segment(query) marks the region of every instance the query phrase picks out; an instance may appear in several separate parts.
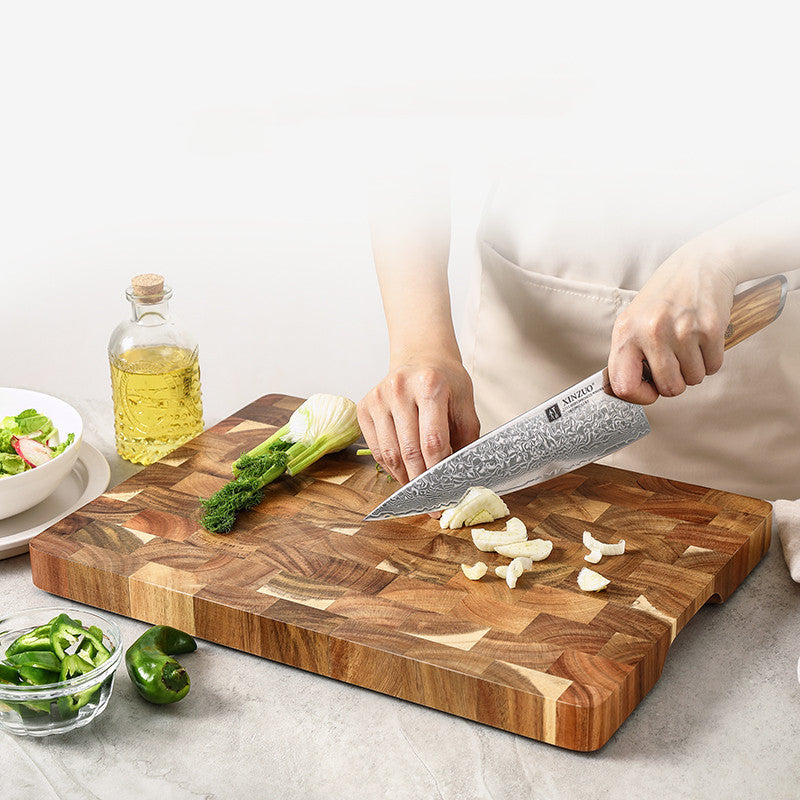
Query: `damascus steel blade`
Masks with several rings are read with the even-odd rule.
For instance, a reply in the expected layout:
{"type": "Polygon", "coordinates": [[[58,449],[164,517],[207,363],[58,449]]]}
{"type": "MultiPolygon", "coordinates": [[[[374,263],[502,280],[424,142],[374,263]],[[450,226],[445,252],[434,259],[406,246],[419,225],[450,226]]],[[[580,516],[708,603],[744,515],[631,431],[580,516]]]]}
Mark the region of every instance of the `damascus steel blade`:
{"type": "Polygon", "coordinates": [[[643,407],[617,398],[607,390],[607,371],[603,370],[506,423],[448,457],[402,487],[366,516],[364,520],[377,520],[434,512],[455,505],[472,486],[485,486],[501,496],[548,480],[600,459],[638,440],[651,431],[643,407]]]}

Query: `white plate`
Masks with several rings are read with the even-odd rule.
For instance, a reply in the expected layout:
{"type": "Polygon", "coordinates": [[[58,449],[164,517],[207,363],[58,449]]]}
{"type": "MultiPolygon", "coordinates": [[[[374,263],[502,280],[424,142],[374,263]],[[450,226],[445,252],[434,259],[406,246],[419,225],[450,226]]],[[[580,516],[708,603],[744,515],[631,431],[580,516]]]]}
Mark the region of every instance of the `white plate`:
{"type": "Polygon", "coordinates": [[[64,479],[53,493],[36,506],[15,516],[0,520],[0,560],[27,552],[29,542],[34,536],[43,531],[61,519],[94,499],[107,489],[110,478],[110,468],[104,456],[96,449],[84,441],[81,445],[78,457],[70,474],[64,479]]]}

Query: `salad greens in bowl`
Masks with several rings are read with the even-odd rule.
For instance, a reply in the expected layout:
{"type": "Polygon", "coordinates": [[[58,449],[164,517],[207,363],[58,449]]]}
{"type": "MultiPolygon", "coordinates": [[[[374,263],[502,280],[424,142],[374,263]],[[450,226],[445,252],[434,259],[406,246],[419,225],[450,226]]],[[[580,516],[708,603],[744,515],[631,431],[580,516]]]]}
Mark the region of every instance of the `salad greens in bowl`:
{"type": "Polygon", "coordinates": [[[35,391],[0,387],[0,519],[4,519],[32,508],[51,494],[71,471],[77,459],[83,432],[83,423],[77,411],[61,399],[35,391]]]}

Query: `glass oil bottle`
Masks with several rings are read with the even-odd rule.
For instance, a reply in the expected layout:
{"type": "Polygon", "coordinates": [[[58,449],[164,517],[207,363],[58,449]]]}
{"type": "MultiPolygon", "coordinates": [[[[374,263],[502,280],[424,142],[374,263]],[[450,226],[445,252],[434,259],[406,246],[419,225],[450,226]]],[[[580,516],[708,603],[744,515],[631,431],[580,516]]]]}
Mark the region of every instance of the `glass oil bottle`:
{"type": "Polygon", "coordinates": [[[172,293],[161,275],[144,274],[135,276],[125,294],[132,307],[132,319],[121,322],[112,333],[108,347],[111,376],[116,445],[120,457],[132,462],[145,465],[155,462],[201,432],[203,427],[200,375],[197,344],[191,336],[171,319],[168,308],[172,293]]]}

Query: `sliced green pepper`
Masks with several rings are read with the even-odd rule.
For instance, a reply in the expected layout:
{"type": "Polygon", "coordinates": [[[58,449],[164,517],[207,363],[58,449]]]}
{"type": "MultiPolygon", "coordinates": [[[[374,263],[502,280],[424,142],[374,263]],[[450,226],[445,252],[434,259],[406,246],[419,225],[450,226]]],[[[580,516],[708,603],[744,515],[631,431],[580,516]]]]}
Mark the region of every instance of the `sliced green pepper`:
{"type": "Polygon", "coordinates": [[[20,636],[7,648],[6,653],[7,657],[23,651],[35,650],[46,650],[51,649],[50,636],[51,627],[49,623],[20,636]]]}
{"type": "Polygon", "coordinates": [[[110,652],[103,643],[103,637],[102,630],[96,626],[92,626],[88,629],[84,628],[80,621],[71,619],[65,614],[61,614],[51,622],[50,641],[54,653],[60,660],[65,657],[69,648],[78,644],[78,654],[85,660],[91,662],[94,666],[98,666],[110,657],[110,652]]]}
{"type": "Polygon", "coordinates": [[[20,681],[19,674],[17,669],[8,663],[0,662],[0,683],[17,685],[20,681]]]}
{"type": "MultiPolygon", "coordinates": [[[[0,682],[19,685],[28,684],[33,686],[58,682],[93,670],[112,656],[109,650],[103,643],[103,632],[98,626],[83,627],[80,621],[71,619],[67,614],[60,614],[48,623],[18,637],[6,650],[6,660],[0,663],[0,682]],[[77,648],[77,653],[71,654],[66,651],[73,647],[77,648]]],[[[62,718],[73,716],[97,694],[102,683],[76,694],[59,698],[57,702],[62,718]]],[[[6,704],[18,711],[23,717],[50,711],[51,707],[50,701],[26,701],[26,702],[6,704]]]]}
{"type": "MultiPolygon", "coordinates": [[[[95,686],[76,694],[59,697],[57,703],[62,718],[75,715],[79,709],[86,705],[95,695],[99,691],[101,684],[95,686]]],[[[59,680],[63,681],[73,677],[87,673],[96,668],[93,664],[77,655],[77,654],[65,656],[62,662],[59,680]]]]}
{"type": "Polygon", "coordinates": [[[29,666],[58,673],[61,668],[61,662],[51,650],[43,650],[41,651],[23,651],[9,656],[6,660],[14,667],[29,666]]]}
{"type": "Polygon", "coordinates": [[[25,683],[32,685],[41,685],[59,682],[59,672],[50,670],[43,669],[37,666],[27,665],[19,665],[17,668],[20,676],[25,683]]]}
{"type": "Polygon", "coordinates": [[[94,636],[87,634],[84,638],[76,652],[82,658],[90,662],[96,667],[110,658],[111,654],[109,650],[102,644],[102,632],[99,639],[94,636]]]}
{"type": "Polygon", "coordinates": [[[132,681],[143,698],[153,703],[164,704],[175,702],[181,699],[188,693],[190,686],[189,676],[186,671],[171,655],[193,652],[197,647],[196,642],[189,634],[169,626],[158,625],[150,628],[129,647],[125,655],[126,668],[132,681]]]}
{"type": "MultiPolygon", "coordinates": [[[[26,683],[33,685],[39,685],[45,683],[50,683],[58,680],[58,675],[35,667],[25,666],[15,667],[6,662],[0,662],[0,683],[19,685],[26,683]]],[[[42,713],[50,713],[50,701],[40,701],[14,702],[4,701],[8,706],[19,713],[21,717],[29,717],[36,716],[42,713]]]]}
{"type": "Polygon", "coordinates": [[[51,621],[50,641],[52,650],[59,659],[63,659],[66,654],[66,650],[78,642],[87,633],[79,621],[69,618],[67,614],[62,613],[51,621]]]}

